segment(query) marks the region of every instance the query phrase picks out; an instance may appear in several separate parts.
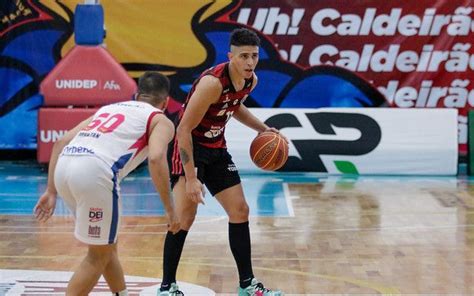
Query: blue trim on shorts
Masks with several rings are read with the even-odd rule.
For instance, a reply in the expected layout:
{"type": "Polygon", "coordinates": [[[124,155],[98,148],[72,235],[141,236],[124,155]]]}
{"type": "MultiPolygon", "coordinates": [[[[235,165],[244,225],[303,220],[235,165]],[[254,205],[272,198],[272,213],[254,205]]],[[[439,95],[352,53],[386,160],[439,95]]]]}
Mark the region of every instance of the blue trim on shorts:
{"type": "Polygon", "coordinates": [[[117,178],[118,173],[120,169],[122,169],[134,153],[130,153],[122,156],[116,161],[112,167],[113,176],[112,180],[113,182],[113,191],[112,189],[113,202],[112,217],[110,230],[108,242],[109,244],[113,244],[117,233],[117,227],[119,215],[118,208],[118,202],[119,196],[117,190],[118,185],[117,178]]]}

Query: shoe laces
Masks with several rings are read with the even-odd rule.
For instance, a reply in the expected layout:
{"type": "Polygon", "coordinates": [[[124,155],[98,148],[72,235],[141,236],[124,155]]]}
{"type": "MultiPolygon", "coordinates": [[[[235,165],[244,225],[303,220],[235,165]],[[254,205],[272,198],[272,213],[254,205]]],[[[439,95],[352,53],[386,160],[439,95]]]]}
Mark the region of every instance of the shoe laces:
{"type": "Polygon", "coordinates": [[[168,293],[171,295],[182,295],[184,296],[184,294],[181,290],[177,289],[178,290],[168,290],[168,293]]]}
{"type": "Polygon", "coordinates": [[[267,292],[271,292],[272,291],[264,287],[262,283],[257,283],[255,287],[255,290],[260,291],[267,293],[267,292]]]}
{"type": "Polygon", "coordinates": [[[171,291],[173,292],[169,294],[176,295],[183,295],[184,296],[184,294],[181,290],[177,289],[179,290],[171,291]]]}

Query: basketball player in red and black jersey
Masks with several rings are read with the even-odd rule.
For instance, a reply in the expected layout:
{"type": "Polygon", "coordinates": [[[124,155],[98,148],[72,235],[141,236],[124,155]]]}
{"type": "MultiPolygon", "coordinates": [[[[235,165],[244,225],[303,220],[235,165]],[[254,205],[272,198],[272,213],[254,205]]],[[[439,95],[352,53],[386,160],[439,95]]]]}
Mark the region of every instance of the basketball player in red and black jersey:
{"type": "Polygon", "coordinates": [[[180,221],[181,229],[177,234],[167,233],[164,249],[163,280],[160,290],[160,295],[182,295],[176,284],[176,272],[186,236],[196,216],[198,203],[204,203],[204,184],[223,207],[229,217],[229,239],[231,250],[236,261],[240,280],[239,295],[260,295],[271,296],[282,295],[282,292],[267,289],[254,277],[251,260],[251,247],[249,225],[249,208],[244,196],[239,174],[226,147],[226,141],[224,135],[226,124],[232,116],[245,125],[259,132],[269,131],[278,132],[275,128],[270,128],[251,113],[243,103],[258,82],[254,70],[258,62],[260,40],[253,31],[243,28],[232,31],[230,43],[229,62],[221,64],[204,71],[194,83],[181,112],[170,163],[171,169],[171,182],[175,199],[177,215],[180,221]]]}

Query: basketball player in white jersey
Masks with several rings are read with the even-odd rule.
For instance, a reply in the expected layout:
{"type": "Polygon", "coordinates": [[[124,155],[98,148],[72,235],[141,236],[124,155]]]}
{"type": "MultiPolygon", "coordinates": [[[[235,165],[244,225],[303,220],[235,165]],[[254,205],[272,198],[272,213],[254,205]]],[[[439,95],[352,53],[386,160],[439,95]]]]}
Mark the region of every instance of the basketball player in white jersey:
{"type": "Polygon", "coordinates": [[[61,196],[75,217],[75,237],[80,241],[88,244],[88,253],[72,277],[68,285],[66,295],[87,295],[94,287],[102,274],[114,295],[128,295],[122,268],[117,255],[117,233],[120,223],[121,202],[119,185],[121,180],[148,157],[149,171],[166,211],[170,231],[176,234],[180,226],[175,214],[170,194],[169,175],[167,159],[167,147],[174,135],[174,125],[162,112],[166,107],[170,85],[167,77],[155,72],[146,72],[139,80],[138,91],[136,100],[112,104],[102,107],[90,118],[84,121],[71,130],[54,145],[49,165],[47,189],[33,210],[38,221],[46,221],[54,212],[57,194],[61,196]]]}

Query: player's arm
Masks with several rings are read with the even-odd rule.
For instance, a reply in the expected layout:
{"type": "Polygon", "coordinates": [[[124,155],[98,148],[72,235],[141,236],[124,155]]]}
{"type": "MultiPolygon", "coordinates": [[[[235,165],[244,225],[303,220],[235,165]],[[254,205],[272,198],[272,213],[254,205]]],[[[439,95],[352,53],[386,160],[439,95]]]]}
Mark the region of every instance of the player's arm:
{"type": "MultiPolygon", "coordinates": [[[[243,124],[255,130],[259,133],[264,131],[270,129],[269,127],[256,117],[249,111],[247,107],[242,104],[241,104],[239,108],[235,112],[233,116],[235,118],[243,124]]],[[[252,83],[251,91],[253,91],[256,86],[258,82],[258,78],[254,72],[253,75],[253,85],[252,83]]]]}
{"type": "Polygon", "coordinates": [[[57,162],[59,155],[65,146],[75,137],[77,133],[88,125],[92,121],[92,116],[87,119],[78,124],[78,125],[64,134],[64,136],[54,143],[49,163],[48,174],[47,188],[43,194],[39,199],[34,209],[34,214],[38,221],[45,222],[54,212],[55,206],[56,204],[57,192],[54,181],[54,175],[56,167],[57,162]]]}
{"type": "Polygon", "coordinates": [[[161,201],[165,209],[168,220],[168,230],[174,233],[178,232],[180,228],[179,221],[174,209],[169,180],[170,176],[169,174],[167,154],[169,141],[170,143],[174,135],[174,124],[164,115],[155,115],[151,123],[152,128],[148,140],[148,169],[154,185],[160,196],[161,201]]]}
{"type": "Polygon", "coordinates": [[[254,115],[253,115],[247,107],[242,104],[235,112],[233,116],[235,118],[240,122],[245,125],[253,129],[259,133],[263,132],[272,128],[269,127],[254,115]]]}
{"type": "MultiPolygon", "coordinates": [[[[269,127],[256,117],[249,111],[247,107],[242,104],[241,104],[239,108],[235,112],[233,116],[235,118],[243,124],[255,130],[259,133],[269,129],[269,127]]],[[[258,82],[258,79],[255,73],[253,73],[253,83],[251,88],[251,92],[255,88],[258,82]]]]}
{"type": "Polygon", "coordinates": [[[220,82],[217,78],[210,75],[206,75],[199,81],[188,103],[187,107],[179,124],[177,130],[178,145],[182,163],[185,172],[186,182],[186,190],[189,198],[196,202],[203,202],[201,195],[203,192],[202,184],[198,181],[196,172],[194,168],[195,166],[193,155],[192,131],[196,128],[203,118],[212,103],[216,102],[220,97],[222,90],[222,86],[220,82]]]}
{"type": "Polygon", "coordinates": [[[287,143],[288,143],[288,139],[282,134],[281,134],[279,130],[273,127],[270,127],[264,123],[250,112],[250,111],[247,107],[242,104],[236,111],[233,116],[234,117],[239,121],[245,125],[255,130],[259,133],[266,131],[269,131],[274,132],[280,134],[287,143]]]}
{"type": "MultiPolygon", "coordinates": [[[[278,129],[270,127],[263,122],[251,113],[249,109],[245,105],[241,104],[239,108],[235,112],[233,116],[235,118],[240,122],[245,125],[253,129],[259,133],[266,131],[270,131],[280,133],[278,129]]],[[[251,90],[255,88],[258,81],[257,77],[254,72],[253,84],[251,90]]],[[[288,142],[285,136],[282,135],[284,139],[288,142]]]]}

